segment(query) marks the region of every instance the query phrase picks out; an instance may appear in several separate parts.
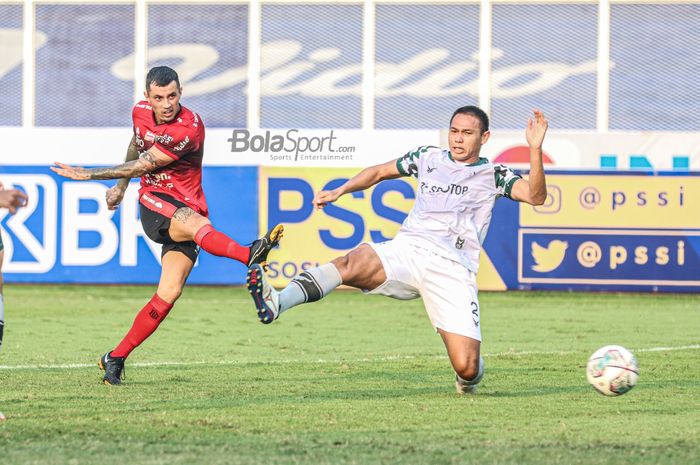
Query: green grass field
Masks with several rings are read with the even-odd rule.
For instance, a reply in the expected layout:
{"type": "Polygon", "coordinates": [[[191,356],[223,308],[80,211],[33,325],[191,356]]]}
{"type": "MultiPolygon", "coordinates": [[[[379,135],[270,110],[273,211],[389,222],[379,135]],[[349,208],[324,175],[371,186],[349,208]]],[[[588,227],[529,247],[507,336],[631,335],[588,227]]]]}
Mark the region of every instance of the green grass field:
{"type": "Polygon", "coordinates": [[[270,326],[261,325],[243,288],[188,288],[159,331],[133,354],[127,363],[125,385],[118,387],[103,386],[96,363],[99,355],[114,346],[129,327],[137,310],[153,294],[153,287],[112,287],[10,286],[6,286],[6,341],[0,356],[0,409],[8,418],[0,424],[0,463],[5,464],[462,464],[699,464],[700,456],[700,295],[633,295],[519,292],[480,294],[486,375],[476,396],[459,396],[454,392],[453,375],[439,337],[433,331],[420,301],[403,302],[350,292],[336,292],[324,301],[292,310],[270,326]],[[622,344],[636,353],[642,375],[636,388],[620,398],[599,396],[586,382],[584,368],[588,356],[601,345],[622,344]]]}

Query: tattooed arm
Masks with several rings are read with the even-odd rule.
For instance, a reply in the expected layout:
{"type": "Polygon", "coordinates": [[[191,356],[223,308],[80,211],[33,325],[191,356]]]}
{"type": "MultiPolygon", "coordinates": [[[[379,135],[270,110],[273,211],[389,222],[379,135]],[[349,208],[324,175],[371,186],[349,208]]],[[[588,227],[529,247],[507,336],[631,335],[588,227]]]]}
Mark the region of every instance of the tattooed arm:
{"type": "MultiPolygon", "coordinates": [[[[136,144],[136,136],[134,135],[131,140],[127,149],[127,153],[125,158],[125,162],[133,161],[138,159],[139,155],[138,148],[136,144]]],[[[115,187],[118,187],[125,191],[128,186],[131,178],[121,178],[117,183],[115,187]]]]}
{"type": "MultiPolygon", "coordinates": [[[[131,178],[121,178],[117,183],[106,191],[105,198],[109,210],[116,210],[122,201],[125,193],[129,185],[131,178]]],[[[127,149],[127,152],[125,160],[127,162],[135,160],[139,158],[139,154],[135,134],[131,140],[127,149]]]]}
{"type": "Polygon", "coordinates": [[[174,161],[174,159],[162,152],[154,146],[135,160],[128,161],[120,165],[107,168],[87,168],[70,166],[59,162],[55,162],[55,166],[51,167],[51,170],[62,176],[76,180],[89,180],[96,179],[100,180],[113,179],[120,179],[124,178],[128,179],[140,177],[147,173],[151,172],[174,161]]]}

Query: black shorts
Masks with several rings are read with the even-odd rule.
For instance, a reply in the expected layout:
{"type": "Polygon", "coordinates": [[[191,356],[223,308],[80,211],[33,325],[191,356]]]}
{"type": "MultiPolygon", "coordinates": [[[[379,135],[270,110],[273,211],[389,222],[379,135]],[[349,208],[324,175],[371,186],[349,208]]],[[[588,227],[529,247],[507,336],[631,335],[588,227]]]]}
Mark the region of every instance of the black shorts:
{"type": "Polygon", "coordinates": [[[142,225],[144,231],[149,238],[155,242],[163,245],[161,256],[162,258],[168,251],[178,251],[184,254],[194,263],[196,262],[200,248],[194,241],[176,242],[170,236],[168,230],[171,223],[171,219],[176,210],[183,207],[190,208],[188,205],[172,197],[165,194],[148,192],[141,195],[140,199],[140,218],[142,225]]]}

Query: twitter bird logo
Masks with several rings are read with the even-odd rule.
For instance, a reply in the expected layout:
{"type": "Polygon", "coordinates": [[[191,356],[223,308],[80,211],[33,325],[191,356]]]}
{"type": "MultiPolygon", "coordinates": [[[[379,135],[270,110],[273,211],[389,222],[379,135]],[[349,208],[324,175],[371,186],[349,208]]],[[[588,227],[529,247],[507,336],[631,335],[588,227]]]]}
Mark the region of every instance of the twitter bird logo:
{"type": "Polygon", "coordinates": [[[553,240],[545,248],[535,242],[532,243],[531,254],[536,264],[532,266],[532,270],[543,273],[551,271],[560,266],[564,258],[568,243],[560,240],[553,240]]]}

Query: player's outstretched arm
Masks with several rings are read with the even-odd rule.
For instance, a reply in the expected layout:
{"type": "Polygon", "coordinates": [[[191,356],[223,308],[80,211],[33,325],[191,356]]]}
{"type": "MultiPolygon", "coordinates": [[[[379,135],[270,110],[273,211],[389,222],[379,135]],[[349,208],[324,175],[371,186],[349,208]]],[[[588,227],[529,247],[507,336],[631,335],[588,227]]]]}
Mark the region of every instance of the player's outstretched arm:
{"type": "Polygon", "coordinates": [[[333,190],[328,191],[326,190],[317,192],[313,200],[313,204],[315,208],[320,209],[333,202],[343,195],[349,193],[364,190],[386,179],[394,179],[401,176],[396,165],[396,160],[366,168],[339,187],[333,190]]]}
{"type": "Polygon", "coordinates": [[[145,174],[153,171],[174,161],[174,159],[170,157],[155,147],[151,147],[148,151],[141,155],[138,159],[126,162],[117,166],[106,168],[92,168],[74,167],[59,162],[55,162],[55,166],[51,167],[51,170],[64,177],[76,180],[102,180],[128,178],[128,179],[141,177],[145,174]]]}
{"type": "Polygon", "coordinates": [[[529,118],[526,133],[526,137],[530,150],[530,173],[527,181],[521,180],[516,181],[513,186],[511,192],[511,199],[524,202],[533,205],[543,205],[547,195],[545,177],[542,158],[542,146],[548,126],[548,122],[540,110],[533,110],[533,118],[529,118]]]}

